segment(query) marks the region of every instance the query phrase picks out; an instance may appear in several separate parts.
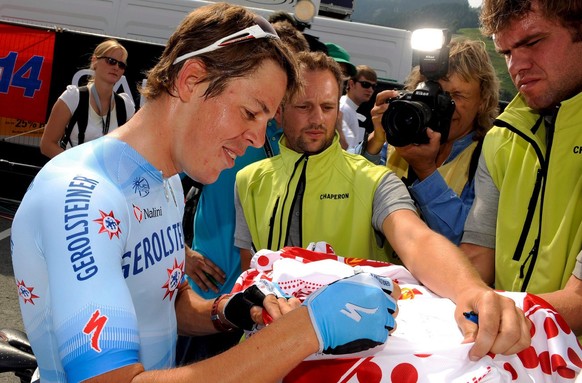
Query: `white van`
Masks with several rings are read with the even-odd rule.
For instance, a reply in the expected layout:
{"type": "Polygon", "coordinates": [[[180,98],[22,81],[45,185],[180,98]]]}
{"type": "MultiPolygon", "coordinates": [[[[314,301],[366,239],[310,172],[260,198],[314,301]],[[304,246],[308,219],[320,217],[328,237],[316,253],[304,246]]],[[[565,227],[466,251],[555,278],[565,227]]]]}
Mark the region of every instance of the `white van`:
{"type": "MultiPolygon", "coordinates": [[[[163,44],[186,14],[192,10],[209,2],[198,0],[9,0],[1,0],[0,5],[0,19],[63,28],[163,44]]],[[[321,42],[332,42],[340,45],[348,51],[354,64],[366,64],[375,69],[380,79],[388,82],[403,83],[412,66],[412,52],[410,44],[410,31],[316,16],[311,25],[311,29],[306,32],[320,38],[321,42]]],[[[272,9],[258,9],[253,7],[258,1],[244,0],[233,0],[239,4],[247,5],[257,13],[267,16],[276,8],[289,11],[289,4],[294,2],[276,2],[283,4],[269,7],[272,9]]]]}

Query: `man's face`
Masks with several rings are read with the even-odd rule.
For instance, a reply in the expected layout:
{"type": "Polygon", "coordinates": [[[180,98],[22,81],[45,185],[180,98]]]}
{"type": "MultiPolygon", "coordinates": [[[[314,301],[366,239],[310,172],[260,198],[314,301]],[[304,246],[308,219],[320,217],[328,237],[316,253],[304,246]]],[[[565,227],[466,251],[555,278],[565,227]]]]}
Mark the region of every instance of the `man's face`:
{"type": "Polygon", "coordinates": [[[272,61],[265,61],[251,76],[232,79],[220,95],[201,101],[206,88],[201,86],[187,107],[186,114],[179,119],[183,123],[174,129],[180,130],[171,158],[178,159],[181,166],[177,171],[184,171],[194,179],[205,184],[214,182],[222,170],[233,167],[235,159],[243,155],[248,146],[261,147],[264,142],[267,123],[274,115],[285,93],[287,82],[286,73],[272,61]]]}
{"type": "Polygon", "coordinates": [[[364,77],[360,76],[356,81],[349,79],[349,84],[348,95],[351,100],[358,106],[365,102],[369,101],[373,94],[376,86],[376,81],[369,80],[364,77]]]}
{"type": "Polygon", "coordinates": [[[582,42],[572,42],[572,37],[570,31],[553,21],[543,17],[534,3],[531,12],[521,19],[515,19],[504,29],[498,32],[494,37],[496,50],[504,55],[507,63],[509,73],[519,92],[524,96],[527,103],[532,109],[543,110],[556,105],[560,102],[571,97],[582,90],[582,71],[580,67],[580,59],[582,55],[582,42]]]}
{"type": "Polygon", "coordinates": [[[299,153],[314,154],[320,153],[332,144],[335,132],[335,125],[338,115],[340,91],[336,79],[330,71],[303,71],[302,75],[305,82],[305,93],[296,96],[284,105],[282,112],[282,124],[288,147],[299,153]]]}
{"type": "Polygon", "coordinates": [[[452,142],[459,138],[464,136],[473,130],[474,126],[474,121],[477,115],[481,103],[480,84],[478,80],[472,78],[468,83],[462,77],[455,73],[449,76],[448,80],[440,80],[438,81],[444,91],[448,91],[455,102],[455,111],[452,118],[448,140],[452,142]]]}

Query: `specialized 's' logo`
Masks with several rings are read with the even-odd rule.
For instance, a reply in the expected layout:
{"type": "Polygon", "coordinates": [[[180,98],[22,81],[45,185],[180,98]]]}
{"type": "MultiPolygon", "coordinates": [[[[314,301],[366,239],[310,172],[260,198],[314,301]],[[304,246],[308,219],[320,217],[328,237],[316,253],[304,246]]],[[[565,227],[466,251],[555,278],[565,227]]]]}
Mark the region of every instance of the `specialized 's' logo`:
{"type": "Polygon", "coordinates": [[[184,260],[179,265],[175,258],[173,268],[167,269],[168,275],[168,279],[166,283],[161,287],[167,290],[163,298],[164,300],[168,295],[171,302],[174,294],[179,286],[182,279],[184,267],[184,260]]]}
{"type": "Polygon", "coordinates": [[[104,315],[101,315],[99,309],[93,312],[91,317],[84,327],[83,329],[83,333],[90,336],[91,342],[91,348],[98,352],[102,352],[99,343],[101,334],[104,328],[107,321],[108,321],[108,317],[104,315]]]}
{"type": "Polygon", "coordinates": [[[133,186],[134,192],[138,194],[140,197],[144,197],[148,195],[150,190],[149,182],[143,177],[137,177],[133,182],[133,186]]]}
{"type": "Polygon", "coordinates": [[[101,225],[101,227],[98,233],[107,232],[111,240],[113,236],[119,237],[121,230],[119,226],[120,220],[115,219],[113,212],[111,211],[107,214],[100,210],[99,211],[101,215],[101,218],[93,220],[101,225]]]}
{"type": "Polygon", "coordinates": [[[356,322],[359,322],[362,318],[360,312],[371,315],[376,313],[378,309],[379,308],[376,308],[370,309],[358,306],[351,303],[346,303],[345,308],[345,309],[340,310],[340,312],[356,322]]]}
{"type": "Polygon", "coordinates": [[[24,280],[20,281],[17,280],[17,287],[19,296],[22,298],[24,303],[30,303],[34,306],[34,299],[39,298],[39,296],[38,296],[33,293],[34,287],[26,286],[25,282],[23,281],[24,280]]]}
{"type": "Polygon", "coordinates": [[[138,222],[141,222],[143,218],[143,213],[142,209],[135,205],[133,205],[133,211],[134,215],[138,222]]]}

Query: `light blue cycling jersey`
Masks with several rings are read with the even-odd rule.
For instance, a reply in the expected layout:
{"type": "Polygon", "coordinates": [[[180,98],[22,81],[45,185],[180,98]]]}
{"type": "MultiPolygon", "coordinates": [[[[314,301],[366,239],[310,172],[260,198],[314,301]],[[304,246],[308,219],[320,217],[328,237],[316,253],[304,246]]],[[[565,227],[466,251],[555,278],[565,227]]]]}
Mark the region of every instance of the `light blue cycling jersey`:
{"type": "Polygon", "coordinates": [[[39,364],[42,382],[77,382],[140,361],[146,370],[173,367],[177,329],[174,303],[184,272],[184,243],[181,223],[183,212],[183,191],[179,176],[163,179],[162,174],[126,143],[112,138],[104,137],[65,151],[43,167],[27,191],[13,221],[11,242],[13,263],[24,325],[39,364]]]}

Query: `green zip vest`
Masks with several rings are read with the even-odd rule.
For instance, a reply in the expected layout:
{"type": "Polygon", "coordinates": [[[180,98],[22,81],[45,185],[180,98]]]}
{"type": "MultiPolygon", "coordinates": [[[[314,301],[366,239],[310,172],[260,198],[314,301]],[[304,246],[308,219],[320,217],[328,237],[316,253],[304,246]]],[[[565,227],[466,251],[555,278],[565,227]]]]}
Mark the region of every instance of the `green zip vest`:
{"type": "Polygon", "coordinates": [[[332,245],[337,255],[387,261],[392,250],[385,240],[379,247],[372,223],[372,209],[375,190],[382,179],[389,171],[386,167],[375,165],[358,155],[349,154],[341,149],[336,134],[333,144],[323,152],[316,155],[308,156],[288,149],[284,135],[280,142],[280,155],[249,165],[237,173],[237,187],[241,203],[255,248],[278,250],[285,246],[289,230],[290,216],[296,199],[295,194],[300,178],[304,178],[305,182],[302,211],[301,231],[301,243],[304,248],[311,242],[325,241],[332,245]]]}
{"type": "Polygon", "coordinates": [[[554,126],[528,107],[520,95],[513,100],[495,123],[495,127],[487,134],[483,146],[483,155],[494,183],[500,191],[496,231],[495,288],[505,290],[538,293],[550,292],[563,288],[570,276],[582,244],[582,92],[576,96],[563,102],[554,112],[554,126]]]}

